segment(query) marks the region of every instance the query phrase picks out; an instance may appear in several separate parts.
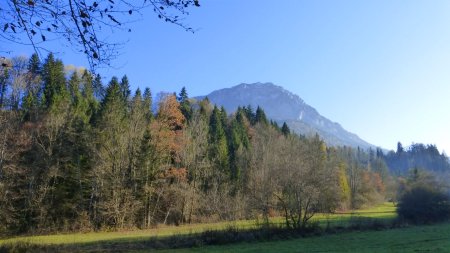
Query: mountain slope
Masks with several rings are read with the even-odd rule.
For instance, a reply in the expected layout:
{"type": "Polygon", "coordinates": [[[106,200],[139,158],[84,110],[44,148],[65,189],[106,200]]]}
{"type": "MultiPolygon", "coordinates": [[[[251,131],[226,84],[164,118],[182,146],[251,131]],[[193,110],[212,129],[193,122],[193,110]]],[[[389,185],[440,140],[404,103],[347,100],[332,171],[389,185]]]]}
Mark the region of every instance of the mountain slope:
{"type": "Polygon", "coordinates": [[[207,96],[211,102],[220,106],[224,106],[226,110],[230,112],[236,110],[238,106],[244,106],[251,105],[255,110],[257,106],[262,107],[269,118],[281,123],[285,121],[294,132],[310,136],[318,133],[324,140],[327,144],[335,146],[348,146],[365,148],[376,147],[368,143],[360,138],[356,135],[347,131],[337,123],[333,122],[319,114],[315,109],[304,102],[299,96],[271,83],[255,83],[253,84],[242,84],[229,88],[222,89],[214,91],[207,96]]]}

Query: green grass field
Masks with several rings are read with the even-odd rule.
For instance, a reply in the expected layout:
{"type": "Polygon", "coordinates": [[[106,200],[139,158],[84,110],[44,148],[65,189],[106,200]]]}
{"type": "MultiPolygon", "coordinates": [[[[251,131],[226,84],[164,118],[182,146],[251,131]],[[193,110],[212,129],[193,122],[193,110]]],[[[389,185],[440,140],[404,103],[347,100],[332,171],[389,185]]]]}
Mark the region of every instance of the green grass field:
{"type": "MultiPolygon", "coordinates": [[[[445,224],[378,231],[344,232],[309,237],[259,242],[229,244],[223,245],[198,247],[185,249],[155,250],[144,250],[149,243],[156,243],[164,238],[196,234],[209,230],[222,230],[232,227],[242,230],[256,228],[258,223],[254,220],[188,225],[176,227],[170,226],[146,230],[111,232],[61,234],[40,236],[25,236],[0,239],[0,250],[2,245],[24,245],[33,252],[41,250],[46,253],[46,247],[51,246],[54,252],[64,251],[87,252],[115,252],[115,249],[120,249],[120,252],[177,252],[181,253],[188,252],[450,252],[450,224],[445,224]]],[[[396,217],[395,208],[392,203],[385,203],[376,207],[352,212],[329,214],[318,214],[312,220],[323,227],[343,227],[355,224],[359,221],[390,221],[396,217]]],[[[274,218],[270,221],[275,224],[283,224],[283,218],[274,218]]]]}
{"type": "MultiPolygon", "coordinates": [[[[233,252],[250,253],[265,252],[269,253],[274,252],[280,253],[305,252],[357,252],[361,253],[380,252],[450,252],[450,223],[427,226],[421,226],[397,229],[378,231],[352,232],[346,232],[338,234],[279,241],[274,241],[254,243],[244,243],[216,246],[209,246],[197,248],[157,251],[160,253],[171,252],[178,253],[201,252],[209,253],[222,252],[233,252]]],[[[150,251],[136,251],[141,253],[152,252],[150,251]]]]}
{"type": "Polygon", "coordinates": [[[176,226],[161,226],[158,228],[143,230],[124,231],[112,232],[97,232],[81,233],[59,234],[48,235],[28,236],[24,236],[0,239],[0,245],[11,243],[18,243],[22,242],[34,244],[75,244],[92,243],[104,241],[119,241],[123,242],[128,241],[138,241],[158,237],[165,237],[175,235],[179,235],[200,233],[207,230],[223,230],[230,227],[243,228],[241,229],[257,227],[255,221],[252,221],[247,221],[224,222],[216,223],[199,224],[176,226]]]}
{"type": "Polygon", "coordinates": [[[326,225],[328,222],[332,225],[337,225],[346,226],[351,222],[357,220],[363,220],[368,219],[384,221],[389,220],[396,218],[395,206],[391,202],[386,202],[375,207],[358,210],[351,212],[341,212],[330,214],[321,214],[315,215],[312,219],[313,222],[317,222],[322,225],[326,225]]]}
{"type": "MultiPolygon", "coordinates": [[[[162,227],[154,229],[129,231],[111,232],[101,232],[79,233],[33,236],[25,236],[0,239],[0,245],[5,244],[24,243],[44,245],[57,244],[55,245],[66,244],[89,244],[108,241],[115,242],[125,242],[142,241],[150,238],[199,233],[208,230],[222,230],[230,227],[234,227],[240,229],[249,229],[257,227],[257,222],[253,220],[243,220],[245,221],[224,222],[203,224],[185,225],[176,227],[172,226],[162,227]]],[[[319,214],[312,218],[324,227],[328,222],[332,225],[340,225],[345,226],[351,221],[357,219],[364,219],[368,218],[385,220],[395,218],[396,214],[394,205],[391,203],[386,203],[372,208],[352,212],[329,214],[319,214]]],[[[283,218],[273,218],[270,222],[283,225],[283,218]]]]}
{"type": "MultiPolygon", "coordinates": [[[[120,248],[120,252],[142,247],[133,247],[133,245],[143,245],[150,240],[156,241],[173,236],[179,236],[190,235],[210,230],[223,230],[231,227],[241,230],[256,228],[258,222],[251,220],[249,221],[242,221],[187,225],[176,227],[171,226],[145,230],[113,232],[79,233],[38,236],[25,236],[1,239],[0,245],[26,245],[31,248],[35,245],[42,248],[51,245],[54,249],[61,246],[61,251],[70,252],[74,249],[81,252],[85,250],[98,250],[102,252],[114,252],[114,247],[120,248]]],[[[212,252],[259,252],[263,251],[272,252],[321,252],[325,251],[334,252],[354,252],[353,249],[363,248],[367,245],[373,245],[368,248],[376,250],[367,252],[380,252],[376,245],[386,245],[383,241],[391,242],[388,251],[394,246],[398,236],[398,243],[406,241],[402,236],[408,233],[412,235],[417,233],[417,229],[426,229],[424,240],[429,240],[439,238],[431,232],[435,230],[447,232],[450,236],[450,226],[442,226],[418,228],[411,228],[400,230],[391,230],[379,232],[346,232],[341,234],[320,236],[301,239],[255,243],[232,244],[225,246],[211,246],[200,248],[185,249],[175,250],[179,252],[189,252],[193,251],[212,252]]],[[[395,208],[392,203],[385,203],[376,207],[347,213],[321,214],[316,215],[312,220],[321,226],[342,227],[348,226],[359,221],[390,221],[396,217],[395,208]]],[[[283,224],[283,218],[274,218],[270,221],[275,224],[283,224]]],[[[171,252],[176,251],[172,249],[164,252],[171,252]]],[[[151,251],[140,251],[129,252],[149,252],[151,251]]],[[[447,245],[441,245],[444,249],[447,245]]]]}

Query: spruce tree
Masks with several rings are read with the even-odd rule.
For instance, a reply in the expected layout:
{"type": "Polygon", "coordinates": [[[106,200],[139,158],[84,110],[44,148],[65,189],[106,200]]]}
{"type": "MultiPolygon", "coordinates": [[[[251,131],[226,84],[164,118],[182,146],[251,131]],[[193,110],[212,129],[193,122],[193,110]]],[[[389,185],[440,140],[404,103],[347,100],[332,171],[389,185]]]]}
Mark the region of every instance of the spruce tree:
{"type": "Polygon", "coordinates": [[[243,169],[239,161],[240,157],[239,157],[243,150],[247,149],[249,145],[249,140],[245,126],[244,117],[242,112],[238,112],[233,120],[232,119],[231,125],[229,142],[230,164],[231,175],[231,179],[236,180],[241,180],[241,173],[243,169]]]}
{"type": "Polygon", "coordinates": [[[215,106],[210,117],[210,130],[209,137],[210,135],[211,153],[211,158],[215,163],[219,169],[228,174],[229,170],[229,158],[227,140],[226,133],[222,122],[222,114],[216,106],[215,106]]]}
{"type": "Polygon", "coordinates": [[[73,106],[77,107],[80,103],[81,97],[80,85],[81,81],[76,71],[71,75],[71,76],[68,83],[69,90],[71,97],[73,106]]]}
{"type": "Polygon", "coordinates": [[[252,125],[254,125],[256,120],[256,116],[251,105],[249,104],[247,107],[243,107],[243,109],[247,118],[252,125]]]}
{"type": "Polygon", "coordinates": [[[89,71],[85,70],[81,78],[82,94],[88,105],[88,110],[86,113],[90,121],[91,121],[93,116],[95,115],[99,108],[99,101],[96,99],[95,94],[94,82],[92,74],[89,71]]]}
{"type": "Polygon", "coordinates": [[[136,193],[136,198],[140,200],[142,204],[141,209],[139,212],[142,213],[140,220],[141,227],[148,228],[152,225],[153,218],[152,199],[153,192],[152,185],[155,181],[158,171],[157,167],[159,166],[158,159],[158,155],[156,151],[155,141],[153,139],[152,132],[150,126],[151,125],[147,125],[139,147],[137,158],[137,165],[138,169],[137,174],[137,184],[139,189],[136,193]]]}
{"type": "Polygon", "coordinates": [[[121,80],[120,84],[120,88],[122,95],[123,98],[125,102],[129,100],[131,93],[129,81],[127,76],[125,75],[124,75],[121,80]]]}
{"type": "Polygon", "coordinates": [[[190,102],[188,96],[188,94],[185,87],[182,87],[182,88],[177,98],[177,99],[180,104],[180,109],[186,119],[187,122],[189,122],[192,116],[193,111],[192,110],[190,102]]]}
{"type": "Polygon", "coordinates": [[[152,94],[150,88],[146,87],[148,88],[145,88],[143,96],[144,104],[145,105],[143,105],[146,111],[146,116],[148,123],[153,117],[152,98],[152,94]]]}
{"type": "MultiPolygon", "coordinates": [[[[80,124],[85,125],[89,123],[93,112],[97,108],[91,108],[96,106],[93,100],[92,90],[89,84],[89,80],[82,80],[87,78],[84,74],[82,78],[80,78],[76,71],[74,72],[71,77],[68,83],[70,95],[71,95],[71,115],[76,122],[76,124],[80,124]]],[[[83,125],[79,127],[84,127],[83,125]]]]}
{"type": "Polygon", "coordinates": [[[41,63],[39,57],[36,53],[34,53],[29,60],[28,70],[32,75],[36,76],[40,74],[41,74],[41,63]]]}
{"type": "Polygon", "coordinates": [[[188,98],[188,94],[185,87],[183,86],[180,92],[177,97],[177,101],[180,103],[187,100],[188,98]]]}
{"type": "Polygon", "coordinates": [[[268,121],[266,115],[264,111],[261,107],[258,106],[256,111],[255,120],[258,123],[260,123],[264,125],[268,125],[268,121]]]}
{"type": "Polygon", "coordinates": [[[222,106],[221,105],[220,114],[221,123],[225,131],[226,132],[228,128],[228,115],[224,107],[222,106]]]}
{"type": "Polygon", "coordinates": [[[118,112],[120,114],[116,115],[121,118],[125,117],[126,107],[126,105],[122,88],[117,78],[118,77],[112,77],[112,78],[105,91],[105,96],[101,103],[100,114],[101,116],[105,116],[112,111],[118,112]]]}
{"type": "Polygon", "coordinates": [[[134,219],[129,206],[133,206],[136,200],[132,193],[132,189],[130,185],[130,169],[129,165],[130,161],[129,144],[129,119],[128,110],[122,87],[117,78],[113,77],[107,87],[104,99],[101,103],[98,119],[96,119],[95,140],[96,145],[95,150],[96,157],[94,157],[102,163],[96,163],[93,169],[93,174],[92,183],[97,187],[93,189],[92,195],[95,197],[95,202],[91,203],[91,208],[93,208],[97,214],[97,219],[104,221],[101,225],[122,227],[128,219],[134,219]],[[110,212],[111,207],[123,211],[117,212],[110,212]]]}
{"type": "Polygon", "coordinates": [[[290,130],[287,124],[286,123],[285,121],[282,126],[281,131],[283,135],[288,136],[290,134],[290,130]]]}
{"type": "Polygon", "coordinates": [[[241,142],[244,146],[245,148],[249,148],[250,144],[250,142],[247,130],[248,126],[248,120],[243,113],[244,112],[238,112],[236,115],[236,120],[238,128],[240,139],[241,137],[241,142]]]}
{"type": "Polygon", "coordinates": [[[28,82],[25,91],[25,93],[22,99],[22,107],[24,114],[25,120],[31,120],[33,121],[37,119],[37,113],[39,105],[39,97],[41,89],[40,84],[41,80],[41,76],[42,70],[41,63],[37,54],[36,53],[31,56],[28,65],[28,82]]]}
{"type": "Polygon", "coordinates": [[[104,89],[102,82],[101,77],[98,73],[93,80],[92,84],[94,92],[94,95],[97,100],[103,100],[105,93],[105,87],[104,89]]]}
{"type": "Polygon", "coordinates": [[[42,104],[45,109],[48,109],[54,105],[59,106],[58,103],[62,102],[67,97],[68,93],[66,85],[66,81],[64,71],[64,66],[61,60],[55,59],[53,54],[50,53],[44,63],[42,73],[44,83],[42,104]]]}

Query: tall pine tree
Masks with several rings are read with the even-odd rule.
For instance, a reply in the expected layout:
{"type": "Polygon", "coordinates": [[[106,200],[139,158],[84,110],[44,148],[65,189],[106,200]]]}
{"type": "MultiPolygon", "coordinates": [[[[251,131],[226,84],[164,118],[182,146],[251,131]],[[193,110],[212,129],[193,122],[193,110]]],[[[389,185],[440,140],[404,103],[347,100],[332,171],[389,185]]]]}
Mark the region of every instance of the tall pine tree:
{"type": "Polygon", "coordinates": [[[59,106],[59,103],[68,98],[68,94],[64,70],[64,66],[61,60],[55,59],[53,54],[50,53],[44,63],[42,72],[44,88],[43,86],[43,95],[42,104],[45,109],[48,109],[54,105],[59,106]]]}
{"type": "Polygon", "coordinates": [[[188,94],[185,87],[182,87],[182,88],[177,98],[177,99],[180,104],[180,109],[186,119],[187,122],[189,122],[192,116],[192,111],[191,104],[189,100],[188,94]]]}
{"type": "Polygon", "coordinates": [[[209,135],[211,147],[210,157],[214,162],[219,169],[229,175],[229,156],[228,151],[227,138],[225,128],[223,124],[223,117],[221,111],[215,106],[210,117],[210,122],[209,135]]]}

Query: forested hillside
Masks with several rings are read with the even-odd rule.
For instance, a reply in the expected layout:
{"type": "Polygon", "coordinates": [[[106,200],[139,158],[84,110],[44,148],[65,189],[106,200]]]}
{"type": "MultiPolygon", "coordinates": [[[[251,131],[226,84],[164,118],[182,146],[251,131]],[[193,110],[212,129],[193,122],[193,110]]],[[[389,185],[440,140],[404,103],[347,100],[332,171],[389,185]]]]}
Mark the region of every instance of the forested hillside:
{"type": "Polygon", "coordinates": [[[269,118],[281,123],[286,122],[292,131],[301,135],[305,135],[310,137],[318,134],[325,143],[330,146],[348,146],[356,148],[359,147],[364,149],[375,148],[377,147],[369,143],[358,137],[357,135],[346,130],[339,124],[323,116],[313,107],[305,102],[297,95],[279,86],[269,83],[254,83],[250,84],[244,83],[232,87],[213,91],[207,95],[211,102],[219,106],[224,106],[227,111],[235,111],[240,106],[250,106],[256,109],[258,106],[263,107],[269,118]]]}
{"type": "Polygon", "coordinates": [[[392,151],[388,153],[385,157],[386,162],[389,167],[392,173],[399,175],[405,175],[411,169],[422,169],[439,173],[446,172],[450,172],[450,165],[448,157],[444,153],[440,153],[435,145],[413,144],[410,147],[404,148],[400,141],[397,145],[397,152],[392,151]]]}
{"type": "Polygon", "coordinates": [[[104,85],[100,77],[91,75],[88,71],[65,70],[63,62],[50,54],[42,63],[35,54],[29,60],[21,57],[11,59],[12,68],[4,68],[0,81],[0,230],[1,234],[44,233],[59,231],[78,231],[152,227],[157,224],[176,224],[261,217],[266,218],[277,215],[285,216],[287,225],[293,227],[302,227],[317,212],[325,212],[368,205],[383,201],[395,182],[389,175],[382,151],[372,152],[346,147],[328,147],[318,136],[307,138],[292,134],[286,124],[280,126],[266,118],[263,108],[240,107],[234,112],[228,112],[223,108],[213,107],[207,99],[196,101],[188,98],[187,90],[183,88],[178,95],[169,95],[161,99],[155,113],[151,110],[153,103],[150,89],[132,91],[127,77],[113,78],[104,85]]]}

